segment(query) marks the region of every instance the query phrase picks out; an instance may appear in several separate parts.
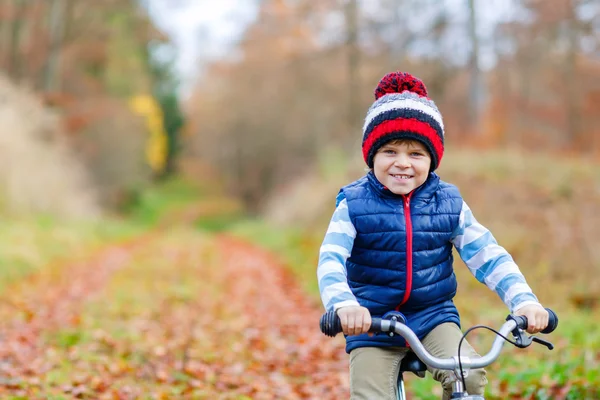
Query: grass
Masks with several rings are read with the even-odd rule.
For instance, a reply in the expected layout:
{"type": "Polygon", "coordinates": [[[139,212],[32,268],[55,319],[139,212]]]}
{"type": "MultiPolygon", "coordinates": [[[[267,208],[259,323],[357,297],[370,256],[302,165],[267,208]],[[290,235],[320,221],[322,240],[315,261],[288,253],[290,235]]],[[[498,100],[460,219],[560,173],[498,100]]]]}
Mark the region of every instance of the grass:
{"type": "Polygon", "coordinates": [[[208,182],[204,183],[195,182],[185,179],[176,177],[155,185],[144,191],[131,203],[126,211],[129,220],[133,223],[149,227],[155,226],[160,223],[166,224],[179,223],[191,223],[203,230],[213,232],[222,231],[241,218],[242,210],[240,203],[234,200],[224,197],[217,185],[208,182]]]}
{"type": "Polygon", "coordinates": [[[157,224],[171,213],[178,211],[194,203],[207,196],[207,188],[182,178],[173,178],[158,183],[150,187],[143,191],[130,203],[125,211],[129,219],[134,222],[146,226],[153,226],[157,224]]]}
{"type": "Polygon", "coordinates": [[[125,215],[109,216],[95,220],[64,219],[48,215],[14,216],[5,215],[0,228],[0,295],[5,287],[54,263],[58,264],[64,260],[72,261],[89,255],[106,244],[127,240],[156,227],[161,223],[176,223],[184,217],[178,212],[202,202],[211,195],[207,188],[183,179],[177,178],[158,183],[139,195],[137,199],[131,203],[125,215]]]}
{"type": "Polygon", "coordinates": [[[40,270],[49,264],[64,259],[74,260],[85,256],[97,248],[108,242],[124,240],[140,233],[141,228],[122,220],[86,221],[62,220],[48,216],[36,216],[5,219],[0,226],[0,283],[0,294],[4,287],[40,270]]]}
{"type": "MultiPolygon", "coordinates": [[[[174,179],[157,184],[139,197],[125,216],[107,216],[98,220],[85,220],[63,219],[46,215],[36,215],[25,217],[4,215],[3,222],[0,226],[0,301],[6,300],[6,304],[18,303],[18,298],[12,298],[14,288],[18,294],[23,286],[27,287],[30,277],[34,282],[36,278],[52,276],[58,278],[64,265],[86,260],[108,245],[125,242],[151,230],[158,228],[162,229],[180,224],[187,224],[197,220],[197,226],[205,226],[208,221],[214,224],[220,224],[223,218],[231,218],[228,213],[233,207],[231,201],[217,201],[219,194],[182,179],[174,179]]],[[[87,338],[82,332],[66,329],[46,338],[59,348],[68,348],[87,338]]],[[[125,300],[122,309],[129,309],[125,300]]],[[[176,295],[181,297],[187,295],[183,292],[176,295]]]]}

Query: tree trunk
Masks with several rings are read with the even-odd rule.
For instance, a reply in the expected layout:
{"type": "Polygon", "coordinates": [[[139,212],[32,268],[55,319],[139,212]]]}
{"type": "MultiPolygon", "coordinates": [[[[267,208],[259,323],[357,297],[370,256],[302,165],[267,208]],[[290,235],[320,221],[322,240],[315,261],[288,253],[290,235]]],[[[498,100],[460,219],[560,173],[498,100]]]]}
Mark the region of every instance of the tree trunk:
{"type": "Polygon", "coordinates": [[[9,75],[16,81],[20,80],[22,73],[22,56],[20,47],[21,45],[21,36],[23,21],[23,17],[26,5],[24,0],[14,0],[12,3],[12,14],[13,18],[10,30],[10,38],[8,56],[8,69],[9,75]]]}
{"type": "Polygon", "coordinates": [[[345,7],[346,26],[347,34],[348,64],[348,119],[347,117],[349,131],[342,135],[340,139],[344,145],[343,147],[348,150],[354,147],[355,141],[350,138],[356,138],[361,127],[360,121],[362,120],[359,97],[360,79],[359,73],[360,51],[358,41],[358,7],[357,0],[348,0],[345,7]]]}
{"type": "Polygon", "coordinates": [[[60,55],[62,48],[66,7],[66,3],[65,0],[52,0],[49,17],[49,25],[50,47],[47,60],[44,71],[44,90],[47,92],[54,92],[60,89],[60,76],[58,72],[58,69],[60,61],[60,55]]]}
{"type": "Polygon", "coordinates": [[[0,0],[0,69],[4,70],[8,70],[8,66],[9,50],[11,39],[11,26],[9,23],[12,18],[12,13],[11,0],[0,0]]]}
{"type": "Polygon", "coordinates": [[[477,15],[475,7],[475,0],[468,0],[470,14],[469,23],[469,31],[472,47],[471,55],[469,64],[470,76],[469,120],[469,129],[471,133],[481,133],[481,118],[484,107],[484,89],[481,71],[479,65],[479,40],[477,32],[477,15]]]}
{"type": "Polygon", "coordinates": [[[580,137],[580,114],[581,103],[577,83],[578,79],[577,72],[577,57],[579,36],[578,27],[578,21],[573,9],[575,5],[571,4],[569,8],[569,14],[567,18],[567,36],[569,45],[565,57],[563,66],[564,70],[565,93],[564,100],[565,98],[566,119],[567,123],[566,130],[566,142],[572,146],[580,147],[583,144],[580,137]]]}

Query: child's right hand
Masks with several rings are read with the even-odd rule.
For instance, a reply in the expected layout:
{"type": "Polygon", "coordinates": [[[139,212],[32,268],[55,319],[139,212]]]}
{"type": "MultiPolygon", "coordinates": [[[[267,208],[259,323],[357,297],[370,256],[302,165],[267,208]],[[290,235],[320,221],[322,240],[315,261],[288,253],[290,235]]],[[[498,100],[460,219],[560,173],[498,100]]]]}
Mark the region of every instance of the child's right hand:
{"type": "Polygon", "coordinates": [[[344,335],[357,335],[367,333],[371,325],[371,316],[369,311],[367,308],[360,306],[349,306],[340,308],[336,311],[338,316],[339,316],[344,335]]]}

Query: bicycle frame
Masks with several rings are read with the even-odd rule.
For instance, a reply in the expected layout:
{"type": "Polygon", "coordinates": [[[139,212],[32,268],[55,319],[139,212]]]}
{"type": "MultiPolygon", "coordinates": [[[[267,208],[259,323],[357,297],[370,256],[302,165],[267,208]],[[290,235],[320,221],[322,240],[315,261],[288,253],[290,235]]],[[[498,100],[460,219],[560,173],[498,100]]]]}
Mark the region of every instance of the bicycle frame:
{"type": "MultiPolygon", "coordinates": [[[[453,398],[460,398],[464,400],[485,400],[485,398],[481,396],[477,395],[469,395],[464,389],[461,381],[457,378],[453,385],[453,398]]],[[[407,400],[406,396],[406,392],[405,388],[404,383],[403,371],[399,371],[399,374],[397,380],[397,393],[396,400],[407,400]]]]}
{"type": "MultiPolygon", "coordinates": [[[[397,386],[397,395],[396,400],[407,400],[406,393],[404,385],[403,373],[401,370],[398,377],[397,386]]],[[[454,392],[452,398],[459,398],[465,400],[485,400],[485,398],[481,396],[477,395],[469,395],[461,389],[461,392],[454,392]],[[459,397],[455,397],[456,394],[459,397]]],[[[462,388],[462,384],[458,379],[457,381],[462,388]]]]}
{"type": "Polygon", "coordinates": [[[404,386],[403,373],[404,372],[400,371],[398,379],[397,390],[397,400],[406,400],[406,394],[404,386]]]}

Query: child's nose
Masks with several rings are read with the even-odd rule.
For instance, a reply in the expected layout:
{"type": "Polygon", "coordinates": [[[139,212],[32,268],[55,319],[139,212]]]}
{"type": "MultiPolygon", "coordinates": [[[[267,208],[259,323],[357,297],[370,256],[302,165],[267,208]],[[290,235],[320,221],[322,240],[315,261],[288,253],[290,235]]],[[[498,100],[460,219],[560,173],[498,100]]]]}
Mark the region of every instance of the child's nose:
{"type": "Polygon", "coordinates": [[[399,167],[406,168],[410,167],[410,161],[408,157],[404,155],[400,154],[396,157],[395,161],[395,165],[399,167]]]}

